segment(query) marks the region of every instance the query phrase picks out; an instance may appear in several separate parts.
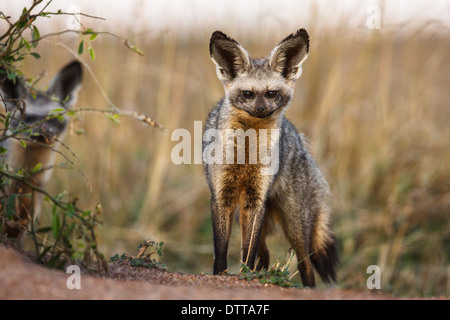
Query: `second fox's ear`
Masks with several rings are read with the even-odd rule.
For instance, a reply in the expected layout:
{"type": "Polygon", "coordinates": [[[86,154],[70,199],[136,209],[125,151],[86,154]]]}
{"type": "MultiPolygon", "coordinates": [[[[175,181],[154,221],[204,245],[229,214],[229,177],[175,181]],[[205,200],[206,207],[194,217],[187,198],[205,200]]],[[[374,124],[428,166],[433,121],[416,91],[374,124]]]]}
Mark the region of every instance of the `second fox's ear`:
{"type": "Polygon", "coordinates": [[[0,67],[0,92],[5,100],[14,99],[21,99],[25,98],[27,92],[26,88],[22,82],[23,80],[18,77],[16,77],[15,81],[8,79],[7,72],[3,67],[0,67]]]}
{"type": "Polygon", "coordinates": [[[217,31],[212,34],[209,47],[210,51],[210,56],[213,62],[216,64],[218,77],[222,82],[227,83],[231,81],[240,73],[245,72],[249,68],[251,61],[248,53],[238,42],[219,31],[217,31]]]}
{"type": "Polygon", "coordinates": [[[302,70],[301,66],[308,56],[309,48],[309,36],[305,29],[300,29],[294,34],[292,34],[279,43],[272,51],[269,58],[271,68],[276,72],[280,73],[283,77],[290,81],[295,81],[300,77],[302,70]]]}
{"type": "Polygon", "coordinates": [[[78,61],[74,61],[66,66],[54,76],[49,85],[47,92],[47,94],[56,96],[63,105],[70,107],[74,105],[76,101],[78,92],[81,86],[82,76],[82,69],[81,65],[78,61]]]}

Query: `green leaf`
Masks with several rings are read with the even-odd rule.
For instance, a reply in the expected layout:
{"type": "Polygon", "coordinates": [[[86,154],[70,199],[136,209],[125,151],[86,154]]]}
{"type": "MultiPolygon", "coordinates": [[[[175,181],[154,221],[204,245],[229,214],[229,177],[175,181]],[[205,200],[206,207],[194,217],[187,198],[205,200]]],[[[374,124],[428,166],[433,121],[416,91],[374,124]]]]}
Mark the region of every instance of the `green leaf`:
{"type": "Polygon", "coordinates": [[[28,51],[30,51],[32,46],[31,45],[25,38],[22,38],[21,40],[26,47],[28,51]]]}
{"type": "Polygon", "coordinates": [[[87,218],[91,213],[91,210],[86,210],[82,212],[82,216],[83,218],[87,218]]]}
{"type": "Polygon", "coordinates": [[[59,217],[55,210],[54,212],[53,210],[52,215],[51,228],[53,236],[55,240],[58,239],[60,231],[61,226],[59,217]]]}
{"type": "Polygon", "coordinates": [[[57,96],[53,95],[49,98],[53,101],[56,102],[60,102],[60,100],[57,96]]]}
{"type": "Polygon", "coordinates": [[[5,147],[0,147],[0,154],[4,154],[9,150],[5,148],[3,148],[5,147]]]}
{"type": "Polygon", "coordinates": [[[119,114],[106,114],[106,115],[113,123],[118,124],[120,123],[119,114]]]}
{"type": "Polygon", "coordinates": [[[114,262],[119,260],[119,256],[117,252],[114,256],[110,257],[109,262],[114,262]]]}
{"type": "Polygon", "coordinates": [[[6,217],[10,220],[12,219],[14,214],[15,214],[15,200],[17,196],[16,194],[11,194],[13,195],[10,195],[7,201],[6,208],[6,217]]]}
{"type": "Polygon", "coordinates": [[[23,148],[26,148],[27,146],[25,141],[24,140],[20,140],[20,143],[23,148]]]}
{"type": "Polygon", "coordinates": [[[92,34],[89,39],[91,41],[93,41],[97,38],[98,34],[96,33],[92,33],[92,34]]]}
{"type": "Polygon", "coordinates": [[[91,48],[93,47],[89,48],[89,52],[91,60],[94,61],[95,61],[95,54],[93,48],[91,48]]]}
{"type": "Polygon", "coordinates": [[[38,43],[38,42],[40,39],[40,34],[38,28],[35,26],[33,26],[32,38],[33,42],[33,47],[36,47],[38,43]]]}
{"type": "Polygon", "coordinates": [[[30,53],[34,58],[39,59],[41,57],[38,53],[34,52],[30,52],[30,53]]]}
{"type": "Polygon", "coordinates": [[[16,73],[12,72],[9,72],[7,75],[8,80],[10,80],[14,82],[15,84],[16,76],[17,76],[16,73]]]}
{"type": "Polygon", "coordinates": [[[38,163],[31,171],[31,173],[35,173],[39,171],[39,169],[40,171],[42,167],[42,163],[38,163]]]}
{"type": "Polygon", "coordinates": [[[74,204],[69,203],[67,206],[65,214],[69,217],[73,217],[75,214],[75,209],[73,205],[74,204]]]}
{"type": "Polygon", "coordinates": [[[82,40],[79,45],[78,49],[78,53],[79,55],[83,54],[84,50],[84,40],[82,40]]]}
{"type": "Polygon", "coordinates": [[[5,116],[4,124],[5,128],[8,128],[9,126],[10,120],[12,116],[12,113],[11,112],[7,112],[5,116]]]}

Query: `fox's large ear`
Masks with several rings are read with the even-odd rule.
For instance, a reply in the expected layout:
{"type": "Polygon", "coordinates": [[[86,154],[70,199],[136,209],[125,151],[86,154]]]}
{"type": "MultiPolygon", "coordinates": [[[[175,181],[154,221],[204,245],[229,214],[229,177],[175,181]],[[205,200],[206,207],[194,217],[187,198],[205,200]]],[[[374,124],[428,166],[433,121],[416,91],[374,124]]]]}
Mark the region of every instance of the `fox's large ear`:
{"type": "Polygon", "coordinates": [[[16,76],[15,81],[8,79],[6,68],[0,67],[0,91],[2,95],[0,99],[3,98],[7,104],[8,100],[17,100],[17,101],[12,102],[13,105],[19,102],[19,100],[25,98],[26,94],[27,94],[27,90],[22,81],[23,80],[16,76]]]}
{"type": "Polygon", "coordinates": [[[309,48],[309,36],[305,29],[300,29],[295,34],[291,34],[277,45],[272,51],[269,58],[271,68],[276,72],[280,73],[283,77],[290,81],[295,81],[300,77],[302,70],[301,66],[308,56],[309,48]]]}
{"type": "Polygon", "coordinates": [[[56,74],[50,82],[49,87],[46,93],[50,96],[55,96],[64,106],[69,107],[73,106],[76,101],[78,92],[81,86],[82,76],[82,69],[81,64],[77,61],[73,61],[56,74]]]}
{"type": "Polygon", "coordinates": [[[238,42],[219,31],[217,31],[212,34],[209,47],[210,51],[210,57],[217,67],[217,74],[219,79],[225,83],[232,81],[238,74],[248,70],[251,60],[248,53],[238,42]]]}

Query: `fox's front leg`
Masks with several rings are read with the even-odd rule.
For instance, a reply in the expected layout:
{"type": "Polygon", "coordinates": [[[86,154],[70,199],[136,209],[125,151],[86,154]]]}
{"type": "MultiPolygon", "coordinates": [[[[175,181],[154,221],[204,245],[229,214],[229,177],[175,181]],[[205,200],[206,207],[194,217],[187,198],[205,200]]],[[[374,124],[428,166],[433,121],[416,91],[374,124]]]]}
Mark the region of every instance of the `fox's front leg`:
{"type": "Polygon", "coordinates": [[[213,273],[218,274],[222,273],[227,270],[227,256],[228,252],[229,240],[231,235],[234,210],[231,206],[224,205],[224,201],[222,201],[213,196],[211,203],[212,209],[212,220],[214,244],[214,262],[213,273]]]}
{"type": "Polygon", "coordinates": [[[214,245],[214,274],[222,273],[227,270],[227,257],[230,235],[231,237],[232,225],[234,216],[237,206],[237,199],[236,181],[233,175],[232,167],[226,166],[217,166],[213,165],[208,168],[208,176],[212,194],[211,202],[214,245]]]}
{"type": "Polygon", "coordinates": [[[250,269],[254,269],[257,252],[259,244],[265,216],[265,204],[270,184],[272,180],[272,176],[261,176],[257,170],[257,172],[248,173],[246,184],[240,196],[240,219],[242,246],[242,263],[246,264],[250,269]]]}

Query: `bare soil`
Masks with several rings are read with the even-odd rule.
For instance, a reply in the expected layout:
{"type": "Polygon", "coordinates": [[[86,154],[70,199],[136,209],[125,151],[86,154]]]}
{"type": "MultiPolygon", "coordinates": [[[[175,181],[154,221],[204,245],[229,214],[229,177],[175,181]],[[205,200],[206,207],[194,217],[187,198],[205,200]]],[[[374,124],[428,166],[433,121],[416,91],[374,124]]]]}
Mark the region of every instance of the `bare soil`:
{"type": "Polygon", "coordinates": [[[370,292],[362,292],[340,289],[313,290],[292,288],[288,289],[275,286],[262,285],[256,281],[239,280],[236,276],[218,276],[177,273],[152,269],[132,267],[122,263],[110,263],[108,275],[104,276],[81,274],[81,289],[68,289],[66,282],[71,275],[58,270],[49,269],[32,262],[27,254],[4,246],[0,245],[0,299],[145,299],[176,300],[180,299],[199,300],[247,300],[330,299],[394,299],[394,297],[370,292]]]}

